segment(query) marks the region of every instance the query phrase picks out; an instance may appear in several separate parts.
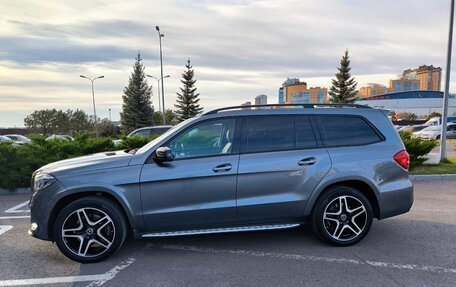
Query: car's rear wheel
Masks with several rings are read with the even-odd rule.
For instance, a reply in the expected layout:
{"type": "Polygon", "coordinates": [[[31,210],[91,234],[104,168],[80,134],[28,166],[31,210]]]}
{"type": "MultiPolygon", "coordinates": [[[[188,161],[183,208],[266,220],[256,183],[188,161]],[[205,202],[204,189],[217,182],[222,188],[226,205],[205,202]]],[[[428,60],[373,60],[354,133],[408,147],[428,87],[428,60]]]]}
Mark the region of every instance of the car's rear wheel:
{"type": "Polygon", "coordinates": [[[317,201],[312,216],[312,224],[315,231],[321,238],[330,243],[335,245],[344,246],[355,244],[365,237],[369,231],[372,224],[373,217],[373,213],[371,205],[368,199],[360,192],[354,188],[343,186],[336,186],[324,193],[317,201]]]}
{"type": "Polygon", "coordinates": [[[108,199],[97,197],[86,197],[77,200],[66,206],[57,216],[53,229],[53,238],[61,252],[70,259],[84,263],[88,263],[100,261],[108,257],[117,251],[121,246],[126,238],[127,228],[127,224],[125,219],[117,204],[108,199]]]}

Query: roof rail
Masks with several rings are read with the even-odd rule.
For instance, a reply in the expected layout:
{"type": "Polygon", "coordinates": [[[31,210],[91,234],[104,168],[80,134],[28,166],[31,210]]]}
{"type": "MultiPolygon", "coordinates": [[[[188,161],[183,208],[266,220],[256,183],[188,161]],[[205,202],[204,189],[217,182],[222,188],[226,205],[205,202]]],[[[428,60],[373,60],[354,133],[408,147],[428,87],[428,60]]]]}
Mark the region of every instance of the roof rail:
{"type": "Polygon", "coordinates": [[[313,108],[324,108],[328,107],[339,108],[371,108],[371,107],[364,105],[345,103],[332,103],[330,104],[269,104],[251,105],[237,106],[233,106],[222,108],[212,110],[207,112],[201,115],[204,116],[214,114],[216,114],[221,111],[231,110],[238,109],[244,109],[259,108],[263,107],[268,108],[275,108],[290,107],[313,108]]]}

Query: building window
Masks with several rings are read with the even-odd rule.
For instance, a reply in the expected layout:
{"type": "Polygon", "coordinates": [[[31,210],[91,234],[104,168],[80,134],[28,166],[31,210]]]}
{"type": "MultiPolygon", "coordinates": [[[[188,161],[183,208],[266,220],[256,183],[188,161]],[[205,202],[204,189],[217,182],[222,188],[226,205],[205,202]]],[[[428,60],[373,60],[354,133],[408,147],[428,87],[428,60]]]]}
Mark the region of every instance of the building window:
{"type": "Polygon", "coordinates": [[[321,104],[324,103],[324,93],[320,91],[318,92],[317,93],[317,103],[321,104]]]}
{"type": "Polygon", "coordinates": [[[413,83],[409,82],[406,82],[405,81],[404,86],[405,84],[404,91],[410,91],[412,88],[411,84],[413,83]]]}
{"type": "Polygon", "coordinates": [[[402,90],[402,83],[400,82],[396,82],[395,87],[395,91],[397,92],[401,92],[402,90]]]}

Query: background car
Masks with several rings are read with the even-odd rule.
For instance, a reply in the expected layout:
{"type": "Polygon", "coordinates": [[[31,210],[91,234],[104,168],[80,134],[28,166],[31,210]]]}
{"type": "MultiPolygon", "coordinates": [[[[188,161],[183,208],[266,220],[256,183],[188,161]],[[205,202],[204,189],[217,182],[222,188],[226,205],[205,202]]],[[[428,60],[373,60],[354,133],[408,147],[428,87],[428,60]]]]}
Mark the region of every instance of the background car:
{"type": "Polygon", "coordinates": [[[54,134],[46,138],[47,142],[49,140],[57,139],[60,140],[69,141],[73,141],[74,139],[74,138],[68,135],[56,135],[54,134]]]}
{"type": "MultiPolygon", "coordinates": [[[[422,138],[423,139],[433,140],[437,140],[441,138],[441,125],[437,125],[439,126],[431,126],[424,129],[420,131],[416,132],[413,133],[413,136],[422,138]]],[[[447,125],[447,132],[446,134],[447,138],[456,138],[456,123],[451,123],[447,125]]]]}
{"type": "MultiPolygon", "coordinates": [[[[148,137],[154,135],[160,135],[164,133],[172,127],[172,125],[161,125],[159,126],[145,127],[134,130],[134,131],[127,135],[127,137],[130,137],[136,135],[144,137],[148,137]]],[[[118,140],[113,140],[114,145],[118,145],[123,141],[120,139],[116,139],[118,140]]]]}
{"type": "Polygon", "coordinates": [[[17,141],[15,141],[5,136],[0,136],[0,142],[8,142],[12,143],[13,147],[14,146],[22,145],[24,143],[17,141]]]}
{"type": "Polygon", "coordinates": [[[424,125],[411,125],[409,126],[405,126],[401,127],[398,131],[405,131],[416,132],[424,129],[430,126],[424,125]]]}
{"type": "Polygon", "coordinates": [[[2,135],[10,139],[17,142],[22,142],[20,143],[25,144],[30,142],[32,141],[28,138],[22,135],[14,134],[9,134],[5,135],[2,135]]]}

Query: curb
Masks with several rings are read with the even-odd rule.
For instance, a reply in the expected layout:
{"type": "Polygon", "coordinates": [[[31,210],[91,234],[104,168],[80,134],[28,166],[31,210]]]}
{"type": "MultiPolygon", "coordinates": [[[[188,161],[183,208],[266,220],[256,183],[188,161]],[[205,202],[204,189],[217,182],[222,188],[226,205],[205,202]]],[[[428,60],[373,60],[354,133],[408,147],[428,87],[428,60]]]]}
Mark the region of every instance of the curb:
{"type": "Polygon", "coordinates": [[[0,195],[6,195],[23,194],[29,194],[31,193],[31,189],[29,188],[20,188],[13,190],[1,189],[0,187],[0,195]]]}
{"type": "Polygon", "coordinates": [[[410,175],[410,180],[415,181],[435,180],[456,180],[456,174],[426,174],[424,175],[410,175]]]}

